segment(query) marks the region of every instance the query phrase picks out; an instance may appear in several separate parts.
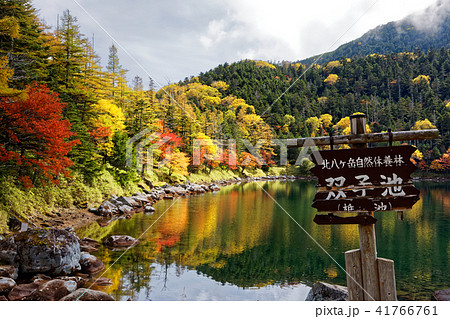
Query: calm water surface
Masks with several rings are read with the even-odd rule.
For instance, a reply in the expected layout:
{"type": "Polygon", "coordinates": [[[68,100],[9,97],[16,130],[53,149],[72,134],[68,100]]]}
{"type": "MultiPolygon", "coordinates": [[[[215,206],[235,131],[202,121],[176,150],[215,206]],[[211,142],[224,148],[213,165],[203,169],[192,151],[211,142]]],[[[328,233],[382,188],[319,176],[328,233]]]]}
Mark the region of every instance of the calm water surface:
{"type": "MultiPolygon", "coordinates": [[[[345,268],[344,252],[359,247],[357,225],[318,226],[312,221],[316,211],[311,206],[315,191],[315,183],[306,181],[284,182],[276,181],[227,186],[219,192],[158,202],[155,206],[156,211],[153,215],[137,214],[130,220],[123,219],[114,221],[108,226],[103,228],[94,223],[78,231],[80,237],[90,237],[100,241],[113,234],[125,234],[140,238],[141,243],[124,254],[120,251],[112,251],[103,247],[95,253],[109,268],[104,275],[112,280],[113,285],[101,288],[119,300],[241,300],[304,300],[309,290],[309,286],[318,280],[345,285],[345,272],[317,245],[319,244],[333,257],[338,264],[345,268]],[[309,233],[317,242],[312,241],[304,232],[309,233]]],[[[398,297],[403,300],[429,300],[433,291],[450,287],[449,277],[450,227],[450,183],[419,183],[415,186],[421,189],[421,200],[399,221],[395,212],[376,213],[377,222],[376,229],[378,256],[395,260],[398,297]]]]}

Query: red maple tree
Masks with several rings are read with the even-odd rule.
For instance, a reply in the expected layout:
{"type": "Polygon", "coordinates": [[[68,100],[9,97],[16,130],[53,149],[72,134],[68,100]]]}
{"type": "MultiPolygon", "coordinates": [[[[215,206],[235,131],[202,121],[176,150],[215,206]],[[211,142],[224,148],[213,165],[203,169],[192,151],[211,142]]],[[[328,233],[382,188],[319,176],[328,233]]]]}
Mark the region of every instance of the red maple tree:
{"type": "Polygon", "coordinates": [[[15,172],[18,178],[27,188],[32,187],[32,181],[44,177],[57,184],[57,179],[60,174],[68,175],[68,169],[73,163],[67,156],[74,145],[78,144],[80,140],[68,140],[77,134],[70,131],[71,125],[68,120],[63,120],[61,114],[65,104],[60,101],[57,94],[50,91],[46,86],[35,84],[27,87],[25,91],[28,96],[25,100],[16,100],[9,98],[0,98],[0,171],[11,173],[15,172]]]}

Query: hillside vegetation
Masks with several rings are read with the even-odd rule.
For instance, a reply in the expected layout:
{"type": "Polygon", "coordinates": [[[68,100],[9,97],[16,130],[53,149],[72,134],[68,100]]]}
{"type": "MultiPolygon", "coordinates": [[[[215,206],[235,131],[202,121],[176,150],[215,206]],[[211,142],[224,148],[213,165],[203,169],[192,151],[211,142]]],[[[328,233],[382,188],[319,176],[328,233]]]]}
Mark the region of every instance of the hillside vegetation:
{"type": "MultiPolygon", "coordinates": [[[[152,79],[147,87],[139,76],[130,77],[120,62],[118,49],[112,44],[106,65],[102,65],[89,40],[81,32],[76,18],[68,10],[63,13],[58,28],[53,30],[40,22],[30,1],[0,1],[0,190],[0,229],[6,229],[6,221],[10,215],[26,218],[37,212],[47,212],[57,207],[85,207],[112,194],[128,194],[157,183],[197,182],[213,176],[244,176],[274,172],[273,166],[280,164],[279,151],[272,143],[275,139],[349,133],[348,116],[356,112],[367,113],[370,131],[422,129],[438,127],[442,136],[438,140],[418,143],[419,150],[414,159],[421,169],[444,172],[450,169],[449,139],[450,111],[450,51],[448,47],[391,54],[372,54],[355,58],[344,58],[307,68],[301,63],[275,63],[248,60],[223,65],[179,83],[171,83],[162,88],[155,88],[152,79]],[[199,151],[197,159],[193,155],[194,149],[199,151]],[[224,140],[223,146],[213,140],[224,140]]],[[[309,164],[304,162],[302,168],[289,166],[277,173],[307,173],[309,164]]],[[[295,164],[298,150],[289,150],[289,165],[295,164]]]]}

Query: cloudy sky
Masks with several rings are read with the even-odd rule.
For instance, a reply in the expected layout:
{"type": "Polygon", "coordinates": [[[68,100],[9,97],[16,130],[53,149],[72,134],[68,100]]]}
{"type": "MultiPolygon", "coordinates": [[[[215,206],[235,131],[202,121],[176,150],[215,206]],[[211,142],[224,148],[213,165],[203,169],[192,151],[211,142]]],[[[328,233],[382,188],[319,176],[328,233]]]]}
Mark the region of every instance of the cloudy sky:
{"type": "Polygon", "coordinates": [[[424,9],[433,4],[436,0],[291,0],[262,1],[251,0],[96,0],[33,0],[34,6],[39,9],[40,16],[51,26],[56,26],[57,15],[68,9],[77,17],[83,34],[90,38],[95,34],[95,50],[102,58],[102,65],[106,66],[109,47],[115,42],[118,47],[121,64],[129,70],[128,79],[138,75],[146,80],[151,75],[159,85],[176,82],[190,76],[195,76],[225,62],[233,62],[248,58],[253,59],[277,61],[287,60],[294,61],[335,49],[340,45],[356,38],[378,25],[403,18],[410,14],[424,9]]]}

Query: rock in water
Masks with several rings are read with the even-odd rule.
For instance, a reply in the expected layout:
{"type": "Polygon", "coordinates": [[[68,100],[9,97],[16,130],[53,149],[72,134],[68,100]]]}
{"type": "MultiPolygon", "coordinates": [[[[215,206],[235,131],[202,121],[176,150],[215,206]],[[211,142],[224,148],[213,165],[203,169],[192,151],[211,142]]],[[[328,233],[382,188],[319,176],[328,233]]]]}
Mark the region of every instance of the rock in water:
{"type": "Polygon", "coordinates": [[[345,301],[348,296],[347,288],[343,286],[335,285],[330,284],[322,282],[318,282],[314,284],[305,301],[345,301]]]}
{"type": "Polygon", "coordinates": [[[90,252],[97,251],[101,244],[96,241],[92,239],[88,238],[85,237],[85,238],[79,240],[80,246],[81,251],[90,252]]]}
{"type": "Polygon", "coordinates": [[[144,206],[144,211],[148,213],[152,213],[155,212],[155,208],[150,204],[148,204],[144,206]]]}
{"type": "Polygon", "coordinates": [[[68,295],[59,300],[62,301],[74,301],[78,300],[83,301],[115,301],[115,299],[107,294],[103,292],[84,288],[80,288],[68,295]]]}
{"type": "Polygon", "coordinates": [[[69,294],[77,289],[77,283],[74,281],[68,280],[70,281],[66,281],[59,279],[55,279],[50,281],[49,281],[42,284],[36,289],[28,296],[24,298],[25,300],[36,301],[56,301],[69,294]]]}
{"type": "Polygon", "coordinates": [[[137,245],[140,241],[128,235],[112,235],[114,236],[109,236],[104,242],[105,245],[112,247],[125,247],[137,245]]]}
{"type": "Polygon", "coordinates": [[[433,293],[433,297],[437,300],[435,301],[450,301],[450,289],[443,289],[445,290],[440,290],[433,293]]]}
{"type": "Polygon", "coordinates": [[[18,234],[15,238],[18,253],[20,257],[20,268],[23,273],[47,273],[56,276],[63,275],[67,275],[81,269],[79,262],[80,258],[80,245],[75,235],[65,230],[55,229],[33,229],[18,234]]]}
{"type": "Polygon", "coordinates": [[[84,273],[90,274],[94,274],[104,269],[106,267],[105,266],[102,261],[98,258],[86,252],[82,252],[81,254],[80,263],[83,274],[84,273]]]}
{"type": "Polygon", "coordinates": [[[16,286],[10,291],[8,295],[8,299],[11,301],[17,301],[24,300],[39,288],[40,284],[38,283],[31,283],[27,284],[21,284],[16,286]]]}
{"type": "Polygon", "coordinates": [[[16,282],[13,279],[4,277],[0,277],[0,294],[3,294],[8,293],[16,286],[16,282]]]}

